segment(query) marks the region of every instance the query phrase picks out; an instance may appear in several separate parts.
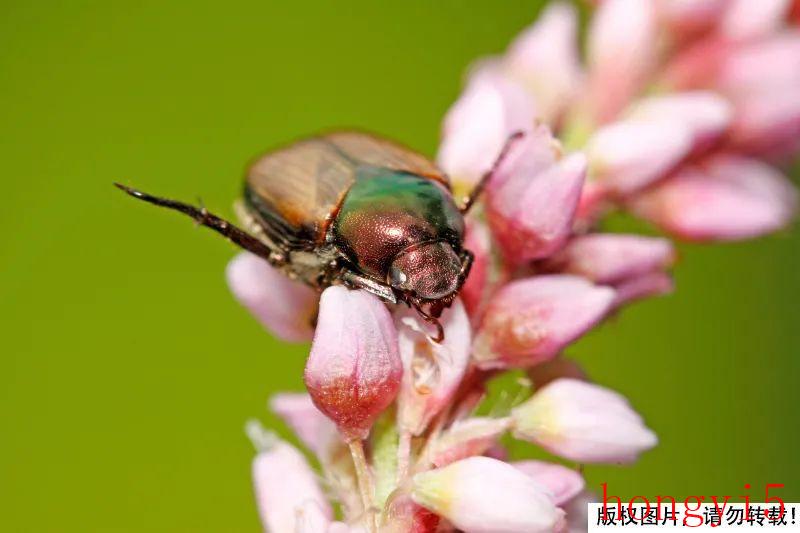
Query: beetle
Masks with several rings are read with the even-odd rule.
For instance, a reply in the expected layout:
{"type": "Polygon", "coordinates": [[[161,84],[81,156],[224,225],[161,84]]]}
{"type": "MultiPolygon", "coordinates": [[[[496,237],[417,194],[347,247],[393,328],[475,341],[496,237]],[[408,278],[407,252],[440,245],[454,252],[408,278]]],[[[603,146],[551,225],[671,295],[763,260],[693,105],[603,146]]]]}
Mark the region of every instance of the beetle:
{"type": "Polygon", "coordinates": [[[258,157],[249,167],[245,176],[242,199],[237,202],[236,211],[244,229],[209,212],[205,208],[151,195],[118,183],[114,185],[135,198],[189,215],[199,224],[218,232],[239,246],[262,258],[291,278],[321,290],[335,283],[365,290],[390,303],[402,302],[416,310],[422,318],[437,328],[436,341],[443,340],[443,329],[438,319],[458,294],[470,270],[474,255],[464,248],[464,216],[472,206],[519,134],[510,137],[492,167],[460,204],[456,204],[448,177],[425,157],[397,143],[371,134],[354,131],[338,131],[301,140],[258,157]]]}

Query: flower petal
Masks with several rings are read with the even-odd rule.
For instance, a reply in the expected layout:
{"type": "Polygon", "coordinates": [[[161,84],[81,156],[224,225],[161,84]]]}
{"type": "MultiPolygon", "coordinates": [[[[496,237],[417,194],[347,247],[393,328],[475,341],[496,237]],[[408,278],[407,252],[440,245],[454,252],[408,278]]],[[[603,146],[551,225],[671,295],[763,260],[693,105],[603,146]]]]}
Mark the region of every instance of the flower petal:
{"type": "Polygon", "coordinates": [[[334,421],[346,439],[365,438],[375,420],[385,408],[392,403],[399,389],[402,375],[402,363],[398,352],[397,335],[391,316],[383,303],[376,297],[364,291],[353,291],[340,286],[331,286],[322,293],[318,323],[311,351],[304,374],[305,383],[317,408],[334,421]]]}
{"type": "Polygon", "coordinates": [[[504,286],[491,300],[475,342],[473,359],[480,368],[502,368],[531,366],[553,358],[564,348],[598,323],[609,309],[615,297],[615,292],[612,288],[596,286],[584,278],[568,275],[546,275],[514,281],[504,286]]]}
{"type": "Polygon", "coordinates": [[[242,252],[229,263],[226,272],[227,279],[231,290],[239,302],[255,315],[260,322],[280,339],[291,342],[305,342],[313,337],[313,320],[316,314],[319,296],[316,291],[305,285],[289,279],[262,259],[248,252],[242,252]]]}
{"type": "Polygon", "coordinates": [[[528,400],[513,410],[514,433],[517,438],[534,442],[554,454],[574,461],[592,463],[626,463],[634,461],[640,453],[654,447],[658,441],[655,434],[645,426],[641,418],[630,406],[627,400],[617,393],[597,385],[574,379],[564,378],[553,382],[537,392],[528,400]]]}
{"type": "Polygon", "coordinates": [[[551,533],[563,520],[563,513],[553,505],[545,490],[531,478],[507,463],[485,457],[471,457],[441,468],[418,474],[413,478],[412,497],[417,503],[448,519],[456,528],[473,533],[510,533],[514,532],[551,533]]]}

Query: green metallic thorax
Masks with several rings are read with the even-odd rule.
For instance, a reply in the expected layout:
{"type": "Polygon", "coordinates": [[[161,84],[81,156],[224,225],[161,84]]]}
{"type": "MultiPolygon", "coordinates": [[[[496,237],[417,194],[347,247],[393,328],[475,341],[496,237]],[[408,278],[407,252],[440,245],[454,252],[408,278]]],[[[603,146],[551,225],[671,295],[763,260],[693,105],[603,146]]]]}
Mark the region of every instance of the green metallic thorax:
{"type": "Polygon", "coordinates": [[[358,171],[357,179],[347,194],[331,227],[330,238],[348,256],[351,261],[366,273],[383,278],[396,255],[411,246],[424,242],[441,240],[449,243],[457,253],[460,249],[464,231],[463,219],[449,192],[436,180],[383,168],[365,167],[358,171]]]}

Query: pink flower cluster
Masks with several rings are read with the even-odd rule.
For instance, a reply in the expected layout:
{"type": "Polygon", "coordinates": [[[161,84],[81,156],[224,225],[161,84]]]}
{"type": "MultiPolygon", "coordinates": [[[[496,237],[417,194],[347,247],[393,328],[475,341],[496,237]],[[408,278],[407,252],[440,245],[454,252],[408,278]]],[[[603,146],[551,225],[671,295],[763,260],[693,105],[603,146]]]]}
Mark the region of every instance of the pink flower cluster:
{"type": "Polygon", "coordinates": [[[408,308],[391,308],[369,293],[333,286],[319,294],[282,276],[257,257],[244,253],[230,263],[227,276],[234,294],[277,336],[288,341],[314,340],[303,377],[309,394],[278,394],[270,404],[320,462],[321,478],[298,450],[255,424],[248,428],[259,450],[253,469],[258,505],[265,528],[272,532],[527,532],[585,530],[585,483],[576,469],[561,463],[508,461],[499,440],[505,435],[534,444],[569,463],[631,463],[658,440],[622,395],[589,381],[577,365],[561,355],[565,348],[627,302],[669,292],[675,252],[668,238],[596,232],[596,223],[612,209],[628,210],[675,237],[701,241],[749,238],[777,230],[790,222],[797,200],[796,191],[776,167],[800,149],[800,31],[789,24],[790,3],[783,0],[606,0],[598,2],[590,23],[584,62],[578,51],[576,12],[569,4],[553,3],[500,57],[484,60],[473,68],[464,91],[447,115],[437,163],[449,174],[457,191],[467,191],[492,165],[509,137],[519,130],[526,134],[511,147],[486,189],[482,206],[468,221],[466,245],[477,258],[459,299],[443,314],[444,342],[432,342],[430,327],[408,308]],[[488,378],[514,368],[528,373],[534,394],[503,414],[476,416],[488,378]],[[331,501],[338,503],[342,516],[335,518],[331,501]]]}

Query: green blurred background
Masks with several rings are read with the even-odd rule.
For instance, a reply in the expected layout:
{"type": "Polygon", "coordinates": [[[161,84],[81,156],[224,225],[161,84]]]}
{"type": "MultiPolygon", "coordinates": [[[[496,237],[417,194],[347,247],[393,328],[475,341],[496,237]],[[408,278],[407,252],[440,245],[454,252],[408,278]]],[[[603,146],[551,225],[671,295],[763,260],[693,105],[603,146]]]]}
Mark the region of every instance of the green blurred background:
{"type": "MultiPolygon", "coordinates": [[[[274,340],[229,297],[222,272],[234,250],[228,243],[172,214],[133,202],[110,186],[119,179],[154,192],[192,200],[200,195],[211,209],[230,216],[245,161],[266,148],[322,128],[349,125],[385,133],[432,155],[435,150],[441,117],[458,93],[463,70],[478,55],[500,51],[537,13],[540,2],[289,2],[230,1],[213,5],[203,2],[28,2],[4,0],[0,6],[0,99],[3,103],[0,150],[3,171],[0,250],[0,532],[258,531],[248,474],[252,450],[241,429],[246,418],[257,416],[274,425],[264,403],[274,390],[299,389],[307,346],[290,346],[274,340]]],[[[710,247],[682,246],[676,295],[632,307],[571,350],[597,380],[627,394],[661,436],[661,445],[633,468],[589,467],[586,475],[593,486],[607,480],[616,494],[742,494],[743,484],[786,483],[785,499],[800,501],[800,436],[797,417],[800,334],[797,311],[800,232],[793,231],[751,243],[710,247]]]]}

